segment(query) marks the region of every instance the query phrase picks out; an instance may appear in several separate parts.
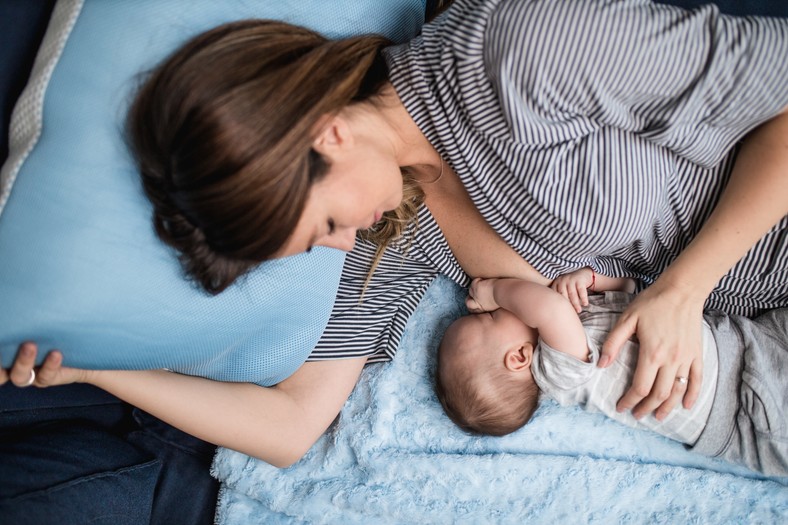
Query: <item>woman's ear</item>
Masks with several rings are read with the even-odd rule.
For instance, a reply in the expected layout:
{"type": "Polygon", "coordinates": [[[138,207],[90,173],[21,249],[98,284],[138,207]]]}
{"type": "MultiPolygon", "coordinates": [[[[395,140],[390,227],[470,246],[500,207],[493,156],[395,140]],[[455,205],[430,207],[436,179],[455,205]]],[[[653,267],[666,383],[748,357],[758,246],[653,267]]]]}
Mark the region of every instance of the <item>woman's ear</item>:
{"type": "Polygon", "coordinates": [[[521,345],[515,346],[506,351],[504,358],[504,364],[507,369],[514,372],[518,372],[524,369],[530,369],[533,352],[533,344],[529,342],[525,342],[521,345]]]}
{"type": "Polygon", "coordinates": [[[353,144],[353,136],[348,122],[342,115],[324,115],[318,122],[314,128],[319,131],[313,142],[312,146],[318,153],[325,154],[329,154],[334,150],[343,148],[353,144]]]}

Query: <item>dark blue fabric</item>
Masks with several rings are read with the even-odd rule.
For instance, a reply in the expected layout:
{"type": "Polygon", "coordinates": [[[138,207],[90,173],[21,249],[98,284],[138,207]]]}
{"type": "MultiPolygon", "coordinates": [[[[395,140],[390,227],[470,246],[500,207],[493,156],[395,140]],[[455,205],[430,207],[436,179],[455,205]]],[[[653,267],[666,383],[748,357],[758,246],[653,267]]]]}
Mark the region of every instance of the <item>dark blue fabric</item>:
{"type": "Polygon", "coordinates": [[[40,390],[33,388],[20,389],[8,384],[0,387],[0,516],[3,522],[41,525],[98,523],[117,524],[212,524],[218,493],[218,483],[208,472],[216,447],[186,434],[98,389],[85,385],[71,385],[40,390]]]}
{"type": "Polygon", "coordinates": [[[784,0],[716,0],[712,1],[708,0],[655,0],[656,2],[674,5],[689,9],[695,8],[708,3],[713,3],[719,7],[720,11],[727,14],[739,16],[753,15],[768,16],[778,16],[783,17],[788,16],[788,3],[784,0]]]}
{"type": "Polygon", "coordinates": [[[26,524],[74,524],[97,523],[133,525],[150,522],[154,493],[162,462],[148,456],[120,438],[90,423],[77,421],[66,422],[34,425],[0,433],[0,514],[5,523],[26,524]]]}
{"type": "Polygon", "coordinates": [[[154,494],[154,501],[151,518],[151,524],[203,524],[208,525],[213,523],[218,496],[219,482],[210,475],[210,467],[216,450],[215,446],[180,431],[158,419],[138,409],[133,409],[133,416],[138,428],[126,436],[128,442],[154,456],[163,465],[154,494]]]}
{"type": "Polygon", "coordinates": [[[25,86],[39,46],[45,32],[49,18],[56,0],[1,0],[0,5],[0,122],[2,126],[0,130],[0,165],[4,162],[8,153],[8,127],[13,106],[25,86]]]}

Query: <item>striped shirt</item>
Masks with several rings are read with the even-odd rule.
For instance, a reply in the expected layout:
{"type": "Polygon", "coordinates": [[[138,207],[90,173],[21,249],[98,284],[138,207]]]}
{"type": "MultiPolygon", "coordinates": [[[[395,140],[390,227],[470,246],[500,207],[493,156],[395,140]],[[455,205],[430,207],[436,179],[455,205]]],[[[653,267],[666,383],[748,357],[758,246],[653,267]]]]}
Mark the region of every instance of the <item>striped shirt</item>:
{"type": "MultiPolygon", "coordinates": [[[[630,301],[632,296],[619,292],[609,292],[603,295],[589,296],[589,306],[585,307],[580,317],[587,336],[589,351],[589,362],[583,362],[566,353],[556,350],[542,341],[535,350],[531,367],[534,378],[542,393],[564,406],[579,405],[591,412],[598,412],[632,427],[652,430],[672,439],[691,445],[695,443],[706,425],[715,398],[718,370],[718,350],[711,327],[704,320],[702,334],[703,378],[697,400],[690,410],[682,409],[674,410],[660,422],[651,414],[637,420],[630,411],[619,413],[615,406],[632,382],[638,358],[638,344],[630,340],[623,346],[617,359],[608,368],[598,368],[597,364],[602,346],[607,336],[630,301]]],[[[738,393],[730,392],[728,397],[735,397],[738,393]]]]}
{"type": "MultiPolygon", "coordinates": [[[[604,275],[633,278],[650,285],[687,245],[709,216],[730,176],[738,143],[746,133],[788,107],[788,20],[776,18],[737,18],[721,15],[713,5],[692,11],[641,0],[607,1],[555,0],[459,0],[410,42],[384,51],[393,85],[415,123],[462,180],[478,210],[499,235],[541,273],[550,278],[588,265],[604,275]]],[[[323,337],[310,359],[368,356],[372,362],[392,358],[405,325],[430,282],[441,272],[464,286],[468,282],[427,208],[421,209],[415,237],[406,252],[399,245],[389,249],[361,301],[363,285],[374,249],[361,242],[347,258],[335,308],[323,337]]],[[[707,307],[751,316],[766,309],[788,306],[788,218],[783,218],[722,278],[708,300],[707,307]]]]}

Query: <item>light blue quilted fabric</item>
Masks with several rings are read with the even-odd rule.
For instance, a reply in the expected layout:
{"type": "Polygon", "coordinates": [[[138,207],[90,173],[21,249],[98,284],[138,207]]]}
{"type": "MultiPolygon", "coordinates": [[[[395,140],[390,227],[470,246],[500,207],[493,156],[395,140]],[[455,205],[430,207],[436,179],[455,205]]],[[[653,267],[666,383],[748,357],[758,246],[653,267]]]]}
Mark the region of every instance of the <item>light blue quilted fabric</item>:
{"type": "Polygon", "coordinates": [[[316,2],[272,0],[61,0],[56,8],[29,85],[15,111],[11,132],[11,151],[0,181],[0,360],[9,365],[20,340],[35,339],[44,349],[56,347],[64,352],[66,365],[94,368],[165,368],[215,379],[273,384],[290,375],[307,358],[328,320],[344,257],[341,252],[327,249],[268,263],[217,297],[208,296],[183,278],[175,255],[154,236],[148,204],[121,135],[125,111],[139,73],[152,66],[190,36],[224,22],[242,18],[276,18],[313,27],[330,37],[378,31],[400,41],[416,34],[424,19],[423,0],[316,2]]]}

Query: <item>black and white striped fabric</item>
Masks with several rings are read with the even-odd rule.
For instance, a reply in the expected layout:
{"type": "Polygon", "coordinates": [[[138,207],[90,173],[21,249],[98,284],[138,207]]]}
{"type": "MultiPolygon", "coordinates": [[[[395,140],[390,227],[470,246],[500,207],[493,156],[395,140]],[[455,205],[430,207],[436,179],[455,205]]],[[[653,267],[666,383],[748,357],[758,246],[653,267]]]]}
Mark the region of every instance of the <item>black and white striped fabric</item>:
{"type": "MultiPolygon", "coordinates": [[[[385,51],[395,89],[421,130],[460,176],[478,209],[505,241],[548,278],[589,265],[606,275],[634,277],[649,285],[692,239],[715,205],[730,175],[739,141],[751,129],[788,107],[788,20],[776,18],[734,18],[721,15],[712,5],[691,12],[646,1],[514,0],[460,0],[411,42],[385,51]]],[[[311,359],[368,355],[372,361],[389,359],[394,353],[405,324],[433,277],[443,272],[462,285],[468,283],[427,209],[421,212],[415,241],[405,257],[398,249],[390,249],[360,302],[372,248],[362,244],[348,256],[338,299],[327,329],[311,359]]],[[[788,218],[784,218],[723,278],[708,300],[707,307],[745,315],[788,304],[788,218]]]]}

